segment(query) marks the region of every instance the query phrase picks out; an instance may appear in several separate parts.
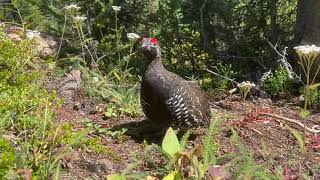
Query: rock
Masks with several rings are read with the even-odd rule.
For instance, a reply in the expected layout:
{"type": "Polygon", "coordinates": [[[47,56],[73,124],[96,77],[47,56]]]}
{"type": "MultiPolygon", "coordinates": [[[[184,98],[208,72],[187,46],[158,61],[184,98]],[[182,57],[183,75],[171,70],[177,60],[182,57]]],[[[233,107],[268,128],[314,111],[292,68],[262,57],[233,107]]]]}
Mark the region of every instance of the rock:
{"type": "Polygon", "coordinates": [[[54,56],[58,51],[59,46],[58,39],[54,37],[44,33],[40,33],[40,38],[37,39],[37,49],[39,50],[41,58],[47,58],[51,56],[54,56]]]}
{"type": "Polygon", "coordinates": [[[68,103],[73,103],[81,86],[82,81],[81,77],[81,73],[79,70],[75,69],[72,69],[69,74],[60,81],[59,86],[57,90],[59,97],[64,98],[65,103],[70,104],[68,103]]]}
{"type": "Polygon", "coordinates": [[[12,26],[6,27],[5,23],[0,23],[0,27],[3,28],[8,38],[12,40],[12,41],[16,43],[20,42],[23,38],[34,39],[36,48],[39,53],[40,57],[46,59],[50,57],[55,55],[58,51],[59,45],[60,42],[58,38],[55,37],[45,33],[41,33],[37,31],[29,30],[31,29],[26,29],[26,31],[23,30],[23,28],[16,26],[12,26]]]}
{"type": "Polygon", "coordinates": [[[11,39],[12,41],[17,42],[21,41],[22,39],[20,35],[13,33],[9,33],[11,34],[7,34],[7,37],[11,39]]]}

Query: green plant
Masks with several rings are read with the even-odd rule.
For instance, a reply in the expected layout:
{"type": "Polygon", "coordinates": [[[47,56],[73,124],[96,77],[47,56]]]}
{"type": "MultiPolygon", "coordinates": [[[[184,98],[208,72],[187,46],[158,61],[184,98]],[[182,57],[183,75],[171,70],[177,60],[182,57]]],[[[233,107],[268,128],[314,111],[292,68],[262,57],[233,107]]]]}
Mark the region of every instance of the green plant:
{"type": "Polygon", "coordinates": [[[298,46],[294,48],[299,57],[299,64],[301,67],[303,71],[303,73],[305,77],[305,95],[304,110],[307,110],[308,100],[309,92],[308,88],[310,88],[309,86],[313,86],[320,69],[320,67],[318,64],[316,68],[315,67],[316,71],[314,72],[312,72],[313,67],[314,69],[314,64],[317,57],[320,53],[320,47],[316,47],[315,45],[309,46],[310,45],[307,45],[303,46],[298,46]]]}
{"type": "Polygon", "coordinates": [[[275,177],[270,173],[269,173],[261,166],[256,164],[252,153],[246,149],[246,148],[241,142],[239,137],[234,129],[230,129],[232,130],[231,143],[231,145],[237,148],[239,150],[238,151],[233,157],[225,166],[225,168],[232,172],[232,179],[263,179],[267,180],[272,179],[275,177]]]}
{"type": "Polygon", "coordinates": [[[190,151],[186,151],[182,148],[186,145],[187,138],[190,135],[188,131],[179,143],[178,139],[176,136],[174,131],[170,128],[168,129],[162,142],[162,148],[165,153],[167,158],[169,162],[172,162],[174,168],[175,169],[165,176],[165,179],[171,180],[176,179],[186,178],[199,179],[203,179],[208,168],[216,163],[216,154],[218,145],[216,144],[214,140],[219,130],[220,125],[221,121],[217,119],[215,119],[210,123],[208,131],[204,138],[202,142],[203,146],[198,146],[190,151]],[[204,160],[200,160],[201,157],[204,160]]]}
{"type": "MultiPolygon", "coordinates": [[[[320,53],[320,47],[318,47],[314,45],[306,45],[304,46],[300,46],[294,47],[295,50],[299,57],[299,64],[301,67],[303,71],[303,73],[305,77],[305,84],[304,89],[305,87],[304,94],[304,107],[302,111],[302,114],[310,114],[307,112],[308,100],[309,102],[310,92],[311,92],[317,89],[317,88],[320,84],[315,84],[315,81],[320,69],[320,65],[316,64],[316,67],[314,67],[315,61],[318,56],[320,53]],[[314,68],[316,69],[313,73],[312,70],[314,68]]],[[[304,125],[303,140],[305,143],[306,139],[306,116],[301,116],[304,120],[304,125]]]]}
{"type": "Polygon", "coordinates": [[[319,88],[320,84],[319,83],[315,83],[317,84],[310,85],[306,88],[304,87],[302,91],[306,97],[307,96],[308,96],[307,99],[308,100],[307,103],[308,106],[315,105],[319,103],[320,99],[320,92],[319,88]]]}
{"type": "Polygon", "coordinates": [[[106,118],[110,118],[114,117],[125,116],[136,117],[140,115],[141,113],[140,103],[138,91],[138,83],[133,85],[129,84],[118,84],[111,81],[111,82],[105,77],[99,74],[84,67],[81,67],[82,75],[84,82],[84,89],[85,93],[91,97],[99,97],[107,101],[109,105],[106,110],[105,115],[106,118]]]}
{"type": "Polygon", "coordinates": [[[271,73],[263,83],[262,86],[265,91],[272,95],[276,95],[281,96],[287,95],[288,93],[292,91],[292,83],[285,68],[282,66],[280,66],[279,69],[278,69],[271,73]]]}
{"type": "Polygon", "coordinates": [[[104,126],[100,124],[96,124],[90,121],[86,121],[86,120],[82,122],[86,125],[85,126],[91,129],[89,133],[92,134],[104,137],[105,135],[110,136],[114,139],[116,139],[120,141],[120,142],[124,140],[126,136],[125,137],[125,133],[129,130],[125,128],[123,128],[119,130],[114,130],[114,131],[108,128],[102,127],[104,126]]]}
{"type": "Polygon", "coordinates": [[[4,177],[8,171],[14,168],[15,160],[15,150],[11,143],[8,139],[6,139],[3,137],[1,137],[0,142],[0,149],[1,153],[0,158],[0,177],[4,177]]]}
{"type": "Polygon", "coordinates": [[[0,43],[0,68],[1,66],[0,76],[2,80],[0,83],[0,122],[1,126],[0,130],[1,134],[1,149],[2,159],[1,163],[5,163],[6,165],[2,164],[0,170],[0,178],[17,178],[22,175],[21,171],[32,171],[30,178],[46,179],[54,172],[63,153],[65,153],[65,149],[61,150],[55,150],[59,141],[58,134],[61,127],[53,125],[54,111],[61,106],[62,101],[56,98],[55,93],[49,93],[43,88],[41,70],[32,65],[34,63],[41,63],[40,59],[37,53],[34,49],[35,45],[33,40],[27,40],[23,39],[18,43],[13,42],[0,33],[1,42],[0,43]],[[10,136],[3,136],[7,134],[10,136]]]}
{"type": "MultiPolygon", "coordinates": [[[[204,80],[204,83],[205,87],[209,87],[218,91],[223,91],[229,88],[231,84],[230,85],[230,81],[224,78],[218,77],[216,77],[212,78],[211,76],[207,76],[204,80]]],[[[217,73],[223,76],[231,79],[235,77],[237,74],[238,73],[233,70],[232,64],[229,64],[217,63],[217,65],[213,66],[213,67],[217,73]]]]}
{"type": "Polygon", "coordinates": [[[295,129],[291,128],[288,126],[286,126],[298,142],[300,151],[303,155],[304,154],[306,150],[305,147],[305,143],[303,135],[302,135],[297,131],[295,129]]]}
{"type": "Polygon", "coordinates": [[[218,145],[215,140],[216,137],[219,132],[221,124],[221,120],[217,119],[219,118],[214,118],[210,124],[208,130],[208,131],[203,139],[203,147],[204,145],[203,151],[203,155],[204,163],[207,167],[208,166],[216,164],[216,153],[218,149],[218,145]]]}

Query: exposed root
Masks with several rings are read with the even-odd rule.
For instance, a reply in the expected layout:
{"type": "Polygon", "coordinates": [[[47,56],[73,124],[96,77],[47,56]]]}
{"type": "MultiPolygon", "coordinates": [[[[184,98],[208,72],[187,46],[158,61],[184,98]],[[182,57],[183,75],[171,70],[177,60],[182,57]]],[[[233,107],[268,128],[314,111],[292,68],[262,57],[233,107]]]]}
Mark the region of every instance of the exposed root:
{"type": "Polygon", "coordinates": [[[265,116],[275,118],[279,121],[280,120],[291,123],[295,124],[301,127],[301,128],[305,128],[308,133],[311,133],[316,134],[320,133],[320,130],[307,127],[304,126],[304,124],[296,120],[292,119],[277,115],[268,113],[259,113],[258,116],[265,116]]]}

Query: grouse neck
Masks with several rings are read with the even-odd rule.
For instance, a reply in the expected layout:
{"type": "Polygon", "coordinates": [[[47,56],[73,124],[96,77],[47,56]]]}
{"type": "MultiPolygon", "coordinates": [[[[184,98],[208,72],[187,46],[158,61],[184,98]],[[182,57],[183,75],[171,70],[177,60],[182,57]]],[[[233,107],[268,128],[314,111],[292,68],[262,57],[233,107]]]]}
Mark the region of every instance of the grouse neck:
{"type": "Polygon", "coordinates": [[[154,68],[159,69],[165,68],[164,67],[162,63],[162,60],[161,56],[158,56],[148,64],[147,69],[153,68],[152,69],[154,68]]]}

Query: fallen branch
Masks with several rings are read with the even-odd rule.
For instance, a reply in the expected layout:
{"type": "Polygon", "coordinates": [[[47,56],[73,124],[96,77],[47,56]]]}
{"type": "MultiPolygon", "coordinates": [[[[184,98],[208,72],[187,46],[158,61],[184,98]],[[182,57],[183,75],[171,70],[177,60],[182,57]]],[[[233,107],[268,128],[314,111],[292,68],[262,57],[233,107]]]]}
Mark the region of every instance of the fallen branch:
{"type": "MultiPolygon", "coordinates": [[[[225,79],[228,80],[233,83],[237,85],[239,84],[241,83],[239,83],[234,80],[229,78],[217,73],[212,71],[208,69],[206,69],[206,71],[212,74],[225,79]]],[[[256,86],[252,88],[255,89],[260,92],[266,97],[270,97],[268,94],[258,87],[256,86]]]]}
{"type": "Polygon", "coordinates": [[[284,67],[288,74],[290,80],[291,78],[292,80],[296,79],[303,84],[304,84],[304,83],[299,75],[294,72],[292,67],[288,61],[286,57],[287,55],[287,48],[286,46],[282,52],[279,52],[278,49],[278,45],[277,43],[274,45],[268,41],[267,41],[270,46],[278,55],[278,56],[282,57],[277,61],[280,61],[281,63],[284,67]]]}
{"type": "Polygon", "coordinates": [[[284,122],[289,122],[297,125],[301,127],[302,128],[304,128],[304,126],[307,132],[311,133],[316,134],[320,133],[320,130],[315,129],[307,127],[305,127],[303,123],[300,122],[296,120],[280,116],[274,114],[266,113],[259,113],[258,116],[265,116],[275,118],[279,120],[286,121],[284,122]]]}
{"type": "Polygon", "coordinates": [[[237,86],[239,83],[227,77],[212,71],[208,69],[206,69],[206,71],[217,76],[225,79],[231,81],[231,82],[236,84],[237,86]]]}

